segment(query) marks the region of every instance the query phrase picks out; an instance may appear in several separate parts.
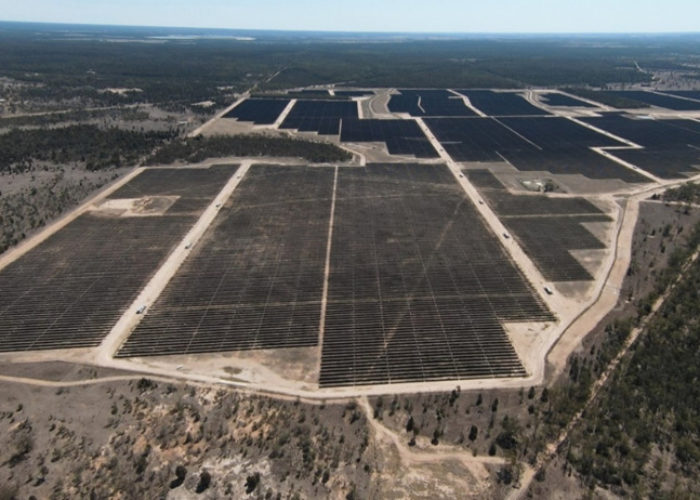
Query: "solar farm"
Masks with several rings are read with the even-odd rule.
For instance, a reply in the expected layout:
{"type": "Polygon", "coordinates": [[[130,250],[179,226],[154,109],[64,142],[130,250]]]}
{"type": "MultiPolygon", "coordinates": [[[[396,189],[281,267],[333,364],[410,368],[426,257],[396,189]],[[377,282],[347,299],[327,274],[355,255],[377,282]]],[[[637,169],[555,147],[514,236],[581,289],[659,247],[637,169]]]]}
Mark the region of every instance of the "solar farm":
{"type": "Polygon", "coordinates": [[[307,165],[297,159],[222,159],[181,167],[165,166],[140,169],[0,259],[0,357],[52,359],[71,351],[96,364],[153,373],[189,375],[265,390],[312,397],[469,387],[530,386],[543,376],[547,353],[563,337],[592,326],[614,306],[629,257],[629,242],[622,238],[636,223],[635,204],[652,190],[700,177],[700,100],[697,92],[613,91],[648,107],[620,110],[556,90],[330,88],[290,89],[287,94],[244,96],[211,121],[218,130],[304,137],[338,144],[354,154],[348,163],[307,165]]]}

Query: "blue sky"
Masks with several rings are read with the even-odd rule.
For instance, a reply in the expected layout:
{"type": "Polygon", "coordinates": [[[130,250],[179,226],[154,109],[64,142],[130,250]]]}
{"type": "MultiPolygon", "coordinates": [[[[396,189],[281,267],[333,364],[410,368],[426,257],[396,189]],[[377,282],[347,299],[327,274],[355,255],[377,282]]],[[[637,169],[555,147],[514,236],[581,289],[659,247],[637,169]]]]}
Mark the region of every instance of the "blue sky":
{"type": "Polygon", "coordinates": [[[677,32],[700,31],[700,0],[432,0],[199,0],[0,0],[0,16],[1,20],[137,25],[257,29],[354,31],[455,32],[466,33],[507,32],[549,33],[556,32],[677,32]]]}

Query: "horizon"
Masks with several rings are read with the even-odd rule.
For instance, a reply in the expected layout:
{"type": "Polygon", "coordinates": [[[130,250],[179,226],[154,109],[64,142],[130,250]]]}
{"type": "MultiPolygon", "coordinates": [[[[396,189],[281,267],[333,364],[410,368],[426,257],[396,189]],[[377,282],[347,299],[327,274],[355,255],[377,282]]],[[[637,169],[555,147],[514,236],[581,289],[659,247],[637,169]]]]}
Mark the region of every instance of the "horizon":
{"type": "Polygon", "coordinates": [[[612,4],[606,0],[591,0],[584,5],[577,2],[557,0],[540,0],[534,3],[521,0],[503,0],[496,5],[475,5],[457,0],[443,0],[439,6],[427,6],[418,0],[406,0],[398,5],[392,0],[356,0],[352,3],[336,2],[329,4],[320,0],[301,0],[292,4],[278,0],[259,0],[255,3],[243,1],[233,5],[224,0],[206,0],[195,5],[181,0],[172,0],[166,4],[163,0],[125,0],[107,3],[84,0],[69,0],[58,5],[48,0],[28,0],[24,2],[4,6],[3,14],[9,22],[106,26],[305,32],[355,33],[468,34],[676,34],[698,32],[696,20],[700,17],[700,4],[691,0],[668,0],[661,9],[657,0],[619,0],[612,4]]]}
{"type": "Polygon", "coordinates": [[[700,35],[700,29],[693,31],[555,31],[546,32],[532,31],[453,31],[405,31],[354,30],[330,29],[332,30],[312,29],[258,28],[247,28],[203,26],[169,25],[137,24],[119,24],[84,22],[29,21],[12,19],[0,19],[0,25],[14,24],[31,26],[32,25],[95,28],[163,29],[180,30],[200,30],[230,32],[290,33],[352,34],[399,35],[454,36],[476,37],[481,36],[582,36],[663,36],[686,35],[700,35]]]}

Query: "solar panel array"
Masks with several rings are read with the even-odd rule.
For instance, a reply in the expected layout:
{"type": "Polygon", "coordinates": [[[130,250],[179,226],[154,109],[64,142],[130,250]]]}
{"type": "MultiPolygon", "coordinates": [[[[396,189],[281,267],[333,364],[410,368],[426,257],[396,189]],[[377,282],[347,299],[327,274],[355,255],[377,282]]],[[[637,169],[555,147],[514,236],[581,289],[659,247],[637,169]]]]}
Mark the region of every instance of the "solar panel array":
{"type": "Polygon", "coordinates": [[[693,101],[659,93],[644,91],[604,91],[605,94],[622,97],[654,106],[661,107],[667,109],[679,111],[695,111],[700,110],[700,102],[693,101]]]}
{"type": "Polygon", "coordinates": [[[342,142],[384,142],[390,154],[403,155],[412,155],[418,158],[437,158],[438,154],[417,123],[411,120],[344,119],[340,138],[342,142]]]}
{"type": "Polygon", "coordinates": [[[467,90],[457,90],[461,94],[468,97],[471,104],[485,114],[491,116],[508,116],[525,115],[530,116],[549,115],[550,113],[529,103],[524,97],[517,93],[511,92],[496,92],[488,90],[467,90]]]}
{"type": "Polygon", "coordinates": [[[224,118],[236,118],[241,121],[245,121],[252,122],[256,124],[273,124],[278,118],[291,101],[290,99],[246,99],[225,115],[224,118]]]}
{"type": "Polygon", "coordinates": [[[413,90],[401,89],[399,95],[392,95],[388,105],[390,111],[398,113],[408,113],[412,116],[476,116],[476,113],[465,105],[462,98],[446,90],[413,90]]]}
{"type": "Polygon", "coordinates": [[[677,178],[687,175],[697,174],[700,166],[700,123],[696,121],[678,119],[666,120],[634,119],[612,113],[598,117],[584,118],[580,120],[627,139],[643,147],[641,150],[619,150],[612,152],[614,155],[662,178],[677,178]]]}
{"type": "Polygon", "coordinates": [[[321,300],[334,170],[329,168],[254,166],[248,173],[218,216],[210,229],[119,352],[119,357],[212,352],[251,349],[312,346],[318,343],[321,300]]]}
{"type": "Polygon", "coordinates": [[[551,316],[444,165],[370,165],[364,168],[343,169],[339,171],[320,382],[320,386],[336,386],[431,380],[523,376],[525,372],[501,325],[501,320],[522,321],[552,320],[551,316]]]}
{"type": "Polygon", "coordinates": [[[328,97],[330,94],[328,90],[322,89],[304,89],[297,91],[291,91],[290,93],[309,96],[310,97],[316,96],[321,97],[328,97]]]}
{"type": "Polygon", "coordinates": [[[358,103],[351,101],[298,100],[292,109],[280,126],[283,129],[295,129],[302,132],[316,132],[323,135],[337,135],[340,131],[340,123],[342,119],[349,118],[358,118],[358,103]]]}
{"type": "Polygon", "coordinates": [[[543,101],[547,104],[551,106],[564,107],[598,107],[595,105],[587,102],[556,92],[541,94],[543,101]]]}
{"type": "MultiPolygon", "coordinates": [[[[172,215],[172,207],[162,216],[140,217],[112,217],[87,213],[80,216],[36,247],[0,271],[0,351],[12,351],[88,347],[98,345],[172,250],[196,221],[195,215],[172,215]]],[[[214,196],[237,167],[210,170],[176,169],[151,170],[144,172],[114,194],[112,198],[151,195],[180,195],[186,184],[197,178],[193,186],[194,196],[214,196]]]]}
{"type": "Polygon", "coordinates": [[[347,97],[361,97],[375,95],[375,92],[372,90],[335,90],[334,93],[336,96],[347,97]]]}
{"type": "Polygon", "coordinates": [[[465,170],[464,172],[478,189],[502,222],[516,238],[525,251],[533,260],[544,277],[551,281],[572,281],[593,280],[592,276],[569,251],[574,250],[603,249],[607,247],[581,224],[589,222],[608,222],[612,220],[593,204],[583,198],[552,198],[540,195],[514,195],[508,192],[496,177],[488,170],[465,170]]]}
{"type": "Polygon", "coordinates": [[[189,212],[196,203],[201,213],[235,172],[239,166],[235,164],[212,165],[208,168],[156,168],[144,170],[136,177],[110,195],[108,199],[138,198],[146,196],[176,196],[180,197],[168,211],[168,214],[172,214],[178,206],[188,207],[189,212]]]}
{"type": "Polygon", "coordinates": [[[591,150],[592,146],[625,146],[623,144],[564,118],[556,117],[503,117],[499,118],[426,118],[425,122],[453,159],[460,162],[484,162],[507,161],[520,171],[546,171],[556,174],[579,174],[592,179],[619,179],[631,183],[647,181],[645,177],[591,150]]]}
{"type": "Polygon", "coordinates": [[[700,90],[664,90],[663,93],[671,95],[688,99],[692,99],[700,102],[700,90]]]}

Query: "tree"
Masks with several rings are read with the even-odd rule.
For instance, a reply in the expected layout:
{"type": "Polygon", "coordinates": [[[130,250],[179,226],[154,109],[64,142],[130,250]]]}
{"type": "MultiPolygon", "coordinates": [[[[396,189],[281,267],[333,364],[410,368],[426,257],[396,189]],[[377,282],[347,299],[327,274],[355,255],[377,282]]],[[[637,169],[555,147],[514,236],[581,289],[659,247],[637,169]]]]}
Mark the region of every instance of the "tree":
{"type": "Polygon", "coordinates": [[[415,423],[413,418],[414,417],[410,416],[407,422],[406,426],[406,430],[407,432],[411,432],[414,428],[415,423]]]}
{"type": "Polygon", "coordinates": [[[211,474],[205,470],[200,474],[200,478],[195,490],[198,494],[203,492],[210,487],[211,479],[211,474]]]}
{"type": "Polygon", "coordinates": [[[474,425],[472,425],[470,429],[469,435],[468,437],[471,442],[475,441],[478,435],[478,428],[474,425]]]}
{"type": "Polygon", "coordinates": [[[259,472],[257,472],[247,477],[245,485],[246,487],[246,493],[249,494],[253,492],[257,487],[260,482],[261,477],[259,472]]]}
{"type": "Polygon", "coordinates": [[[173,480],[170,484],[170,488],[173,489],[178,487],[183,484],[186,476],[187,470],[184,466],[178,465],[175,470],[176,479],[173,480]]]}

